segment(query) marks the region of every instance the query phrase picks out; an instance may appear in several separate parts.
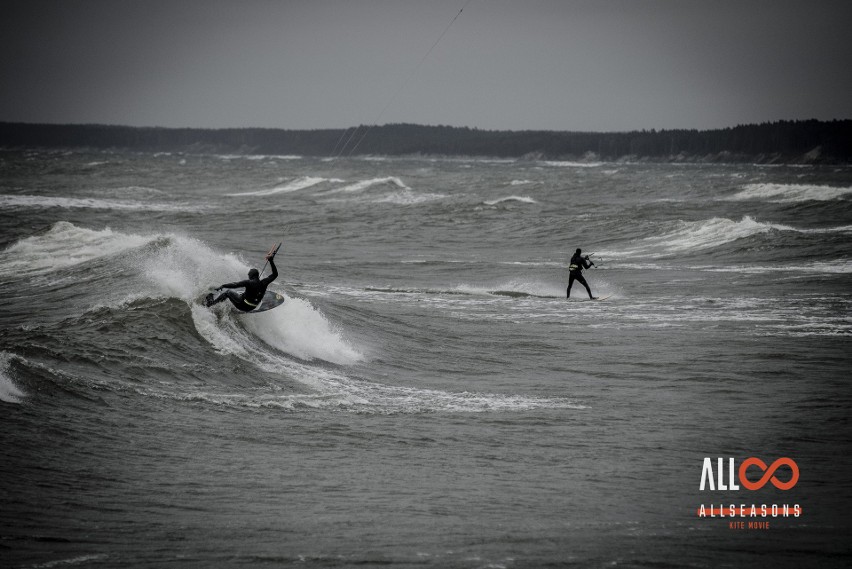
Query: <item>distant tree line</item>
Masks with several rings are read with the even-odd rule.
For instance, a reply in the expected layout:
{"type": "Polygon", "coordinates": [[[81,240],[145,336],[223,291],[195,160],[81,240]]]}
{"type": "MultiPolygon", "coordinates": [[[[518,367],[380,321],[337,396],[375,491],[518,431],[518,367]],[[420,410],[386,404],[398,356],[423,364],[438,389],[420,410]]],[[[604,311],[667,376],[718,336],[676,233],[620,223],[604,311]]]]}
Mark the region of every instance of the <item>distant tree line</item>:
{"type": "Polygon", "coordinates": [[[554,131],[496,131],[462,127],[397,124],[321,130],[152,128],[100,125],[67,125],[0,123],[0,147],[80,148],[199,153],[329,156],[372,155],[391,155],[485,156],[509,158],[574,159],[644,159],[658,161],[680,160],[839,163],[852,163],[852,120],[817,121],[817,120],[767,122],[712,130],[661,130],[602,133],[554,131]]]}

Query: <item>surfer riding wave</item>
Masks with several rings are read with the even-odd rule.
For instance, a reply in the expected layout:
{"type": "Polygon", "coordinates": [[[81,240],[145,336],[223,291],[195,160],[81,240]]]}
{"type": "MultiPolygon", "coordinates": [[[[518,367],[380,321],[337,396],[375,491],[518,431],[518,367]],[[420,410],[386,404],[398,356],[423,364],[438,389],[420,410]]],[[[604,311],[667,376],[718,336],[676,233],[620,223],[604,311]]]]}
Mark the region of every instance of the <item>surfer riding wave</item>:
{"type": "Polygon", "coordinates": [[[280,247],[280,243],[279,246],[270,251],[265,257],[271,268],[272,274],[262,279],[257,269],[253,268],[249,271],[247,280],[224,284],[217,288],[217,292],[223,289],[231,289],[244,288],[244,292],[240,293],[234,290],[228,290],[217,297],[212,293],[208,294],[205,300],[205,306],[209,307],[229,299],[237,309],[244,312],[249,312],[257,308],[263,298],[267,288],[278,276],[278,272],[274,260],[275,255],[280,247]]]}

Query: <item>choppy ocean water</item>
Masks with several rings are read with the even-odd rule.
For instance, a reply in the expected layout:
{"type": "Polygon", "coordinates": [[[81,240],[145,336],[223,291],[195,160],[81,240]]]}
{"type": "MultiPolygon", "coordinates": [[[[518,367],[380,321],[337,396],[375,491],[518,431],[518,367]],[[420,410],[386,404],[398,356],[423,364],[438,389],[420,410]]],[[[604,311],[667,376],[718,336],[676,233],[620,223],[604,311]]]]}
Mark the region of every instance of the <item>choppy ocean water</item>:
{"type": "Polygon", "coordinates": [[[852,335],[852,167],[582,163],[472,159],[345,159],[12,151],[0,154],[0,562],[9,567],[427,566],[431,567],[664,566],[845,566],[850,558],[850,350],[852,335]],[[280,239],[278,290],[289,298],[281,308],[259,315],[237,315],[223,304],[210,311],[199,304],[209,287],[239,279],[280,239]],[[801,476],[793,489],[699,490],[706,457],[728,460],[793,458],[801,476]],[[798,505],[802,514],[741,519],[769,523],[769,529],[732,529],[730,518],[698,516],[698,507],[798,505]],[[577,284],[566,300],[567,261],[578,246],[595,255],[586,279],[604,302],[588,302],[577,284]]]}

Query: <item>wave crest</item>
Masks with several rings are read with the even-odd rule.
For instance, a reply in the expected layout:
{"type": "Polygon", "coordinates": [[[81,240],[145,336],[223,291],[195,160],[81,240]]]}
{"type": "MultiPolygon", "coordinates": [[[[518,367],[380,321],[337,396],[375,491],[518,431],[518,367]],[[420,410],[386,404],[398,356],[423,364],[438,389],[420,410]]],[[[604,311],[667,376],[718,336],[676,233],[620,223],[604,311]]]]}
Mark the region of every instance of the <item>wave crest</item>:
{"type": "Polygon", "coordinates": [[[840,199],[852,193],[852,187],[838,187],[823,185],[783,184],[760,183],[746,185],[743,190],[727,199],[736,201],[755,200],[765,200],[780,203],[814,201],[830,201],[840,199]]]}
{"type": "Polygon", "coordinates": [[[61,221],[54,224],[46,233],[25,238],[13,244],[0,253],[0,275],[26,276],[79,265],[95,259],[114,255],[134,249],[149,242],[150,238],[137,235],[117,233],[108,228],[101,230],[95,230],[79,227],[69,222],[61,221]]]}
{"type": "Polygon", "coordinates": [[[15,356],[6,352],[0,352],[0,401],[8,403],[18,403],[26,396],[14,383],[10,376],[10,367],[11,361],[15,356]]]}
{"type": "Polygon", "coordinates": [[[184,204],[172,204],[118,199],[74,198],[54,196],[18,195],[0,195],[0,209],[35,208],[89,209],[98,210],[166,212],[199,212],[204,210],[204,206],[191,206],[184,204]]]}
{"type": "Polygon", "coordinates": [[[390,185],[405,190],[411,190],[400,178],[392,176],[386,177],[376,178],[365,180],[335,189],[328,193],[350,193],[363,191],[377,185],[390,185]]]}
{"type": "Polygon", "coordinates": [[[664,254],[680,253],[717,247],[738,240],[774,231],[797,231],[792,227],[776,224],[759,222],[748,216],[744,216],[740,221],[715,217],[708,220],[689,222],[681,221],[677,223],[677,228],[663,235],[645,238],[639,247],[626,250],[627,254],[664,254]]]}
{"type": "Polygon", "coordinates": [[[527,196],[519,196],[513,195],[483,202],[484,205],[493,206],[503,203],[510,202],[517,202],[529,204],[534,204],[539,203],[534,199],[527,196]]]}
{"type": "Polygon", "coordinates": [[[328,181],[339,181],[320,177],[304,176],[288,183],[270,189],[236,193],[226,194],[227,196],[232,197],[259,196],[268,196],[283,193],[289,193],[309,188],[328,181]]]}

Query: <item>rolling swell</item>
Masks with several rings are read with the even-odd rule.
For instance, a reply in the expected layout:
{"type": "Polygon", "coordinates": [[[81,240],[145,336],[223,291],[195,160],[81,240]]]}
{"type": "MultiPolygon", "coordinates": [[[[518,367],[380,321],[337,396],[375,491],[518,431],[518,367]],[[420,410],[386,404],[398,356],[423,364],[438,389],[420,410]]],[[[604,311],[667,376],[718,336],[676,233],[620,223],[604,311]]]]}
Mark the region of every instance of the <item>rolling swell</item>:
{"type": "Polygon", "coordinates": [[[93,392],[120,397],[144,396],[150,398],[253,408],[341,408],[380,413],[514,409],[574,406],[569,400],[421,389],[381,384],[349,374],[345,369],[364,359],[364,354],[338,323],[333,323],[306,298],[290,297],[280,309],[256,315],[240,315],[223,302],[210,311],[198,303],[211,284],[234,279],[232,275],[247,272],[248,266],[233,254],[222,255],[197,239],[171,234],[137,235],[82,227],[60,221],[43,234],[21,240],[3,251],[5,273],[15,286],[23,276],[41,280],[42,308],[34,319],[27,310],[18,311],[19,323],[4,339],[16,348],[6,358],[20,361],[28,370],[20,384],[4,374],[2,395],[10,401],[22,400],[27,392],[44,388],[86,396],[93,392]],[[54,372],[56,359],[61,359],[62,373],[54,372]],[[59,250],[64,254],[63,261],[54,262],[59,250]]]}
{"type": "Polygon", "coordinates": [[[772,202],[780,202],[799,203],[811,201],[824,201],[845,200],[852,196],[852,187],[842,187],[820,184],[789,184],[767,183],[756,183],[746,185],[743,189],[727,199],[738,201],[755,200],[764,200],[772,202]]]}
{"type": "Polygon", "coordinates": [[[679,221],[668,224],[659,234],[636,241],[632,246],[602,252],[602,254],[620,259],[640,257],[661,258],[688,258],[708,255],[712,258],[728,257],[740,261],[750,261],[749,253],[759,254],[761,259],[790,260],[809,258],[818,252],[824,254],[826,248],[841,251],[852,229],[848,226],[804,229],[782,224],[759,221],[748,215],[739,220],[719,217],[697,221],[679,221]]]}
{"type": "Polygon", "coordinates": [[[739,166],[614,164],[598,167],[553,166],[534,160],[499,163],[408,160],[225,159],[184,155],[56,157],[62,168],[17,160],[32,175],[7,183],[6,194],[62,193],[68,199],[132,200],[206,205],[205,214],[20,205],[0,210],[7,227],[0,253],[0,412],[4,433],[0,471],[10,483],[2,511],[7,530],[0,547],[24,567],[91,563],[102,554],[114,565],[226,566],[237,561],[285,559],[335,567],[360,563],[443,566],[548,566],[574,558],[578,565],[735,563],[729,529],[687,516],[705,496],[696,491],[702,456],[725,452],[800,459],[806,515],[784,521],[757,553],[788,560],[791,552],[843,541],[842,515],[835,506],[851,496],[841,449],[847,439],[850,248],[849,200],[724,200],[752,182],[849,186],[849,170],[760,168],[739,166]],[[278,239],[285,238],[275,289],[287,292],[286,304],[266,314],[239,315],[225,303],[210,310],[198,304],[211,285],[236,280],[278,239]],[[586,273],[594,294],[613,298],[601,303],[565,301],[567,257],[579,246],[600,266],[586,273]],[[696,533],[718,535],[700,560],[692,555],[696,533]],[[227,194],[287,188],[293,191],[237,198],[227,194]],[[513,194],[537,201],[483,205],[513,194]],[[401,202],[431,194],[448,196],[423,204],[401,202]],[[378,181],[360,190],[329,192],[362,181],[378,181]],[[326,181],[297,190],[312,177],[326,181]]]}
{"type": "MultiPolygon", "coordinates": [[[[186,395],[185,385],[228,385],[233,377],[257,378],[250,365],[258,361],[245,346],[256,351],[257,338],[247,331],[248,326],[273,345],[276,328],[245,323],[226,313],[217,320],[212,313],[201,308],[196,302],[210,282],[221,282],[239,261],[232,256],[220,256],[198,240],[170,235],[132,236],[107,230],[95,231],[60,221],[44,234],[19,241],[3,252],[3,269],[13,292],[24,277],[40,282],[26,304],[19,304],[13,295],[7,314],[16,325],[6,335],[6,344],[14,346],[14,355],[36,364],[60,357],[72,376],[86,377],[86,386],[112,391],[141,389],[149,393],[153,386],[172,382],[176,394],[186,395]],[[32,314],[33,298],[39,310],[32,314]],[[59,262],[54,261],[61,250],[63,254],[59,262]]],[[[310,347],[297,354],[311,359],[310,347]]],[[[47,379],[66,383],[68,377],[47,379]]],[[[163,395],[162,387],[153,390],[163,395]]]]}

